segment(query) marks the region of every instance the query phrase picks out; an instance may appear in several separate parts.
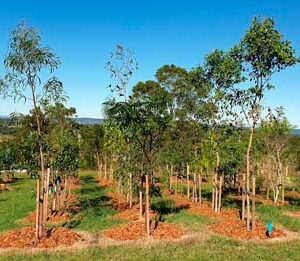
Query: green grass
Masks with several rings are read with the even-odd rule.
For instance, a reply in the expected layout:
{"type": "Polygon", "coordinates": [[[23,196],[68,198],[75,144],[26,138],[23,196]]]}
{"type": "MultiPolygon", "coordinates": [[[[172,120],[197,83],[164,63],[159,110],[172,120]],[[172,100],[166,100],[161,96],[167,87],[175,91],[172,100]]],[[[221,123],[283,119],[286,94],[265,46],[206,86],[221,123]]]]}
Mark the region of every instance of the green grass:
{"type": "Polygon", "coordinates": [[[66,227],[73,228],[82,231],[95,232],[112,227],[118,224],[123,223],[122,221],[112,219],[112,216],[117,212],[109,205],[109,199],[106,195],[109,189],[105,188],[100,188],[95,178],[96,174],[92,171],[84,171],[86,172],[81,172],[79,177],[80,179],[81,188],[76,192],[79,198],[80,204],[82,209],[77,213],[74,216],[72,220],[66,224],[66,227]]]}
{"type": "Polygon", "coordinates": [[[289,211],[294,210],[296,206],[280,206],[264,205],[260,205],[257,207],[257,211],[259,215],[260,220],[264,221],[265,222],[271,221],[275,224],[278,224],[293,231],[300,231],[300,218],[292,217],[286,215],[285,212],[289,211]]]}
{"type": "Polygon", "coordinates": [[[26,176],[19,176],[15,182],[9,185],[12,191],[4,191],[0,192],[0,231],[4,231],[16,228],[21,227],[21,224],[17,221],[23,218],[35,209],[35,192],[34,190],[36,182],[26,176]]]}
{"type": "Polygon", "coordinates": [[[127,246],[117,246],[102,248],[92,247],[81,250],[59,252],[61,251],[21,254],[16,252],[4,255],[0,258],[2,260],[53,260],[57,261],[62,260],[120,260],[124,261],[129,260],[176,260],[259,260],[299,260],[300,256],[300,241],[293,241],[288,244],[282,243],[257,245],[244,243],[215,236],[206,241],[198,243],[186,243],[183,245],[179,243],[162,244],[149,247],[127,246]]]}
{"type": "Polygon", "coordinates": [[[189,214],[187,211],[184,210],[180,212],[175,214],[171,214],[164,217],[165,221],[181,225],[182,226],[191,230],[192,231],[197,231],[199,230],[205,225],[213,223],[212,219],[209,218],[204,216],[196,215],[189,214]]]}
{"type": "MultiPolygon", "coordinates": [[[[50,251],[24,252],[17,251],[0,254],[0,260],[120,260],[124,261],[129,260],[300,260],[300,240],[287,242],[257,244],[234,240],[219,236],[204,236],[201,241],[201,233],[199,233],[199,242],[189,241],[184,243],[161,243],[152,245],[142,246],[133,245],[129,246],[94,247],[87,247],[83,249],[61,250],[50,251]]],[[[121,221],[117,221],[111,218],[116,212],[110,205],[106,194],[109,190],[106,188],[100,188],[95,178],[97,173],[91,171],[80,172],[80,177],[81,188],[76,192],[79,198],[82,210],[74,215],[74,220],[66,225],[77,230],[92,232],[97,232],[121,223],[121,221]]],[[[11,229],[21,226],[17,221],[33,211],[35,206],[35,195],[34,191],[35,185],[35,181],[24,177],[19,179],[11,185],[12,191],[0,192],[0,231],[11,229]]],[[[266,221],[271,220],[275,223],[296,231],[300,231],[300,219],[289,217],[284,214],[286,211],[295,209],[297,206],[268,206],[258,205],[257,210],[261,220],[266,221]]],[[[213,222],[213,220],[207,217],[189,214],[186,210],[181,211],[163,216],[165,221],[174,223],[187,228],[192,231],[200,232],[204,226],[213,222]]],[[[231,205],[229,200],[228,205],[231,205]]]]}

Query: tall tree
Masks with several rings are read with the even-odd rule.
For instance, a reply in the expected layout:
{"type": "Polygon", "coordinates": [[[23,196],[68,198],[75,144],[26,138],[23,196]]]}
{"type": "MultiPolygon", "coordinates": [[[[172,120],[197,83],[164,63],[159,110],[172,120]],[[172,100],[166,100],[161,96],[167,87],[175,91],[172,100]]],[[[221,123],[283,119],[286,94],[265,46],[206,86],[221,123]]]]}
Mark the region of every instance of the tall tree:
{"type": "Polygon", "coordinates": [[[41,192],[45,178],[45,170],[44,145],[41,128],[40,109],[40,104],[44,99],[48,99],[61,97],[62,91],[62,85],[56,78],[52,78],[44,85],[40,84],[42,83],[41,75],[46,71],[53,73],[60,63],[58,57],[48,48],[42,45],[40,36],[35,29],[21,22],[12,33],[9,44],[9,51],[4,62],[7,72],[5,79],[7,84],[2,89],[2,95],[12,97],[15,101],[22,100],[30,100],[33,105],[33,111],[36,122],[36,129],[38,140],[39,154],[40,176],[37,182],[37,209],[36,232],[36,239],[38,240],[44,235],[43,208],[43,192],[41,192]],[[26,96],[28,88],[30,96],[26,96]]]}
{"type": "MultiPolygon", "coordinates": [[[[253,142],[254,131],[260,120],[262,112],[262,101],[265,96],[266,92],[274,87],[270,82],[272,76],[277,72],[294,65],[299,61],[291,44],[289,41],[284,40],[283,36],[275,27],[274,20],[269,18],[265,19],[261,19],[255,18],[252,22],[251,26],[242,39],[239,45],[233,48],[233,55],[242,63],[245,76],[250,82],[250,88],[239,88],[233,96],[236,102],[239,106],[249,128],[249,136],[248,147],[246,155],[246,198],[247,208],[246,212],[247,224],[247,230],[250,230],[250,165],[251,153],[253,142]]],[[[252,210],[252,230],[255,230],[255,207],[252,210]]]]}

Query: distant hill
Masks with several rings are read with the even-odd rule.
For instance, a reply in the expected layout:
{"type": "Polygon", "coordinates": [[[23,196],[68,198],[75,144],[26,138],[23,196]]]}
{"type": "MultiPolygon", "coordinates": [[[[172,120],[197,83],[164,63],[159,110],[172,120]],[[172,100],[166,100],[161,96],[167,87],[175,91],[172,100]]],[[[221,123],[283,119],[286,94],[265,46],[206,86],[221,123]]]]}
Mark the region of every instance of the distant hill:
{"type": "Polygon", "coordinates": [[[300,129],[295,129],[293,132],[294,135],[300,135],[300,129]]]}
{"type": "Polygon", "coordinates": [[[78,117],[80,118],[74,118],[73,120],[77,123],[83,125],[88,125],[101,124],[103,123],[103,119],[95,118],[82,118],[78,117]]]}

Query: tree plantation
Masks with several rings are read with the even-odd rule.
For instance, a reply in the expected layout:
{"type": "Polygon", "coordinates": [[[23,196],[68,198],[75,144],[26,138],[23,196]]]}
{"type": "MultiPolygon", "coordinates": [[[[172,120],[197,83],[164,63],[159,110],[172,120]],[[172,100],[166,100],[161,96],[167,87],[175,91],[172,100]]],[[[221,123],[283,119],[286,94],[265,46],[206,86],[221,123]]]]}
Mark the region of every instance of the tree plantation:
{"type": "Polygon", "coordinates": [[[0,259],[85,260],[166,260],[300,260],[300,136],[296,135],[283,107],[272,107],[268,94],[277,92],[278,88],[273,79],[284,72],[293,69],[300,62],[293,45],[272,18],[255,17],[238,41],[225,50],[213,49],[189,69],[173,64],[165,64],[158,68],[151,79],[135,80],[144,63],[136,58],[135,51],[122,44],[116,44],[105,64],[98,64],[102,71],[107,74],[109,95],[105,101],[99,101],[104,122],[97,124],[79,124],[76,120],[76,108],[69,106],[70,99],[60,78],[59,70],[64,64],[54,50],[50,48],[36,29],[22,21],[11,33],[3,61],[4,72],[0,77],[0,97],[3,102],[9,100],[29,107],[29,113],[12,112],[9,118],[0,118],[0,259]]]}

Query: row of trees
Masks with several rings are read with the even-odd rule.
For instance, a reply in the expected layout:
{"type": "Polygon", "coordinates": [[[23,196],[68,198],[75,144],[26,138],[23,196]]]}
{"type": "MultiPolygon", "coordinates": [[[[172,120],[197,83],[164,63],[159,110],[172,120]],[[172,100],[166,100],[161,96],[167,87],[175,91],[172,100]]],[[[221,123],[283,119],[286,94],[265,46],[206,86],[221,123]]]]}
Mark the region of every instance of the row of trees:
{"type": "MultiPolygon", "coordinates": [[[[127,49],[117,45],[116,57],[113,52],[108,67],[117,83],[110,86],[123,100],[118,98],[105,102],[107,121],[104,127],[114,131],[110,146],[116,149],[111,151],[109,158],[115,162],[115,169],[120,169],[121,176],[131,190],[133,181],[139,188],[140,203],[144,194],[144,206],[146,230],[149,235],[149,194],[151,190],[155,191],[154,186],[155,173],[162,172],[163,167],[169,171],[170,184],[172,184],[173,174],[181,175],[194,182],[192,194],[188,184],[187,195],[195,200],[201,198],[201,183],[203,175],[209,177],[213,183],[212,208],[220,212],[223,187],[232,183],[239,184],[242,197],[242,218],[247,224],[247,230],[255,229],[255,208],[256,178],[259,173],[264,171],[271,159],[272,168],[267,171],[265,182],[275,191],[275,199],[278,200],[278,192],[283,186],[283,158],[293,157],[287,150],[287,141],[290,137],[291,127],[279,111],[277,116],[271,112],[267,115],[262,103],[267,91],[274,88],[270,82],[272,75],[299,62],[289,41],[284,40],[282,35],[276,28],[272,19],[254,19],[251,25],[240,42],[228,51],[216,50],[206,56],[202,66],[198,66],[189,71],[174,65],[166,65],[157,70],[154,80],[137,83],[132,89],[132,94],[128,98],[125,91],[129,89],[130,78],[137,67],[132,55],[127,55],[127,49]],[[195,189],[198,183],[199,190],[195,189]]],[[[104,146],[109,140],[104,139],[104,146]]]]}

